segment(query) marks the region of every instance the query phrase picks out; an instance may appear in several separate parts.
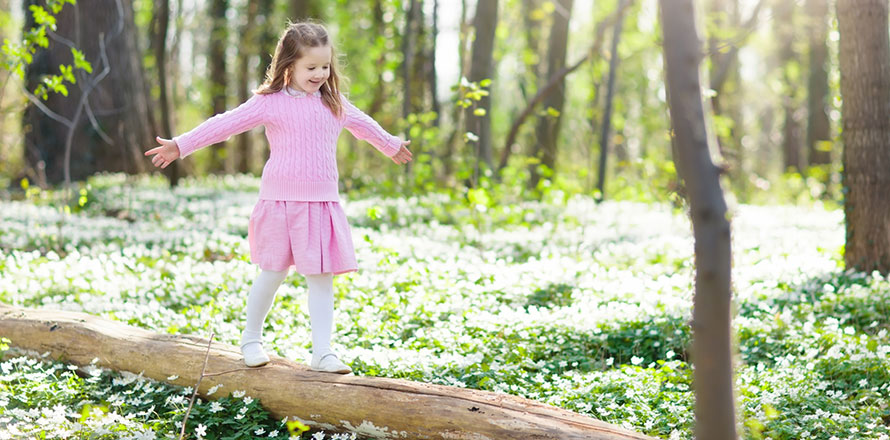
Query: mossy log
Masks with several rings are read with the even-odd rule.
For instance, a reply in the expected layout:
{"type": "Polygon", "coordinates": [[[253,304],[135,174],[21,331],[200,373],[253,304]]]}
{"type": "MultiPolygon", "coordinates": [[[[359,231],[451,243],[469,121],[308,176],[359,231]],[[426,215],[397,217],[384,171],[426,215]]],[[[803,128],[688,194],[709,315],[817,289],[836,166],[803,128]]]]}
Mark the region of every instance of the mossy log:
{"type": "MultiPolygon", "coordinates": [[[[199,388],[199,395],[213,399],[205,393],[216,384],[224,384],[224,391],[244,390],[258,400],[275,417],[295,419],[313,427],[336,431],[350,431],[379,438],[442,439],[583,439],[590,440],[649,439],[649,437],[576,413],[520,397],[484,391],[384,378],[314,372],[304,365],[274,355],[270,364],[260,368],[245,369],[238,348],[227,344],[212,342],[205,374],[229,371],[225,374],[204,377],[199,388]]],[[[114,370],[133,372],[160,381],[183,386],[194,386],[202,370],[208,343],[206,338],[156,333],[83,313],[18,308],[0,303],[0,336],[10,338],[12,346],[41,353],[50,353],[51,358],[73,364],[86,365],[98,358],[96,365],[114,370]]]]}

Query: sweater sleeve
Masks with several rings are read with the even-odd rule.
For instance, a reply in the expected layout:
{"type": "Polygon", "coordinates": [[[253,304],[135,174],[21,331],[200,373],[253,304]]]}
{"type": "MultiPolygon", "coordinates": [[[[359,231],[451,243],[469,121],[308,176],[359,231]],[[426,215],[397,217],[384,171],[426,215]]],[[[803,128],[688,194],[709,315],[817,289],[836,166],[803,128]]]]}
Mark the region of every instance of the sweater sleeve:
{"type": "Polygon", "coordinates": [[[389,157],[393,156],[400,150],[402,142],[400,138],[389,133],[382,128],[376,121],[353,105],[346,97],[341,94],[341,101],[343,105],[343,123],[345,128],[357,138],[369,142],[382,153],[389,157]]]}
{"type": "Polygon", "coordinates": [[[199,149],[225,140],[234,135],[244,132],[265,122],[266,113],[263,103],[265,95],[255,94],[252,97],[237,107],[226,112],[218,114],[206,120],[190,131],[173,138],[179,148],[181,157],[187,156],[199,149]]]}

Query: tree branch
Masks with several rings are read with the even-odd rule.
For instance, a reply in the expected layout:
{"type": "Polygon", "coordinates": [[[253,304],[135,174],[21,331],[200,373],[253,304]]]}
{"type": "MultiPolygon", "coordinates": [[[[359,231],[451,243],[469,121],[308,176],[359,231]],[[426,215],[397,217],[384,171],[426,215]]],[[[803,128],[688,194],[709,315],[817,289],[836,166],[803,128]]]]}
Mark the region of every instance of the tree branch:
{"type": "Polygon", "coordinates": [[[40,99],[35,96],[22,85],[21,90],[22,92],[28,99],[33,104],[45,114],[49,117],[61,123],[70,128],[73,124],[73,122],[63,116],[56,113],[47,107],[40,99]]]}
{"type": "Polygon", "coordinates": [[[569,67],[565,67],[553,75],[548,81],[544,87],[540,89],[512,124],[505,143],[497,170],[499,174],[506,166],[514,143],[519,130],[521,126],[539,103],[548,95],[549,95],[556,86],[561,83],[566,76],[577,69],[595,54],[599,54],[601,49],[603,36],[606,28],[614,24],[618,18],[633,1],[630,1],[624,4],[609,17],[599,22],[596,26],[596,36],[594,42],[586,54],[573,65],[569,67]]]}
{"type": "MultiPolygon", "coordinates": [[[[732,42],[729,43],[732,47],[729,52],[723,57],[719,66],[711,82],[711,89],[716,90],[722,89],[723,84],[726,80],[731,66],[740,48],[740,44],[752,33],[760,10],[764,4],[766,0],[760,0],[755,7],[751,15],[742,26],[744,33],[738,37],[732,42]]],[[[725,44],[719,47],[710,49],[710,55],[718,54],[725,44]]]]}

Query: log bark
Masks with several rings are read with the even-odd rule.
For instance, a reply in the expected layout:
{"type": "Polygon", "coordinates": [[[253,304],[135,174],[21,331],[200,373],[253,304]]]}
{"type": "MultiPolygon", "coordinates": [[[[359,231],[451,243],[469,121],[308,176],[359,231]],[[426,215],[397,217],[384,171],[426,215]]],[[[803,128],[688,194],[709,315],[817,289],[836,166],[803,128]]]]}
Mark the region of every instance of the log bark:
{"type": "Polygon", "coordinates": [[[690,207],[694,238],[695,272],[695,289],[692,321],[693,333],[692,357],[694,366],[695,410],[695,437],[699,439],[718,440],[732,440],[737,438],[733,384],[731,338],[731,233],[726,204],[719,178],[719,169],[712,163],[710,141],[706,128],[699,69],[702,60],[701,43],[696,26],[694,0],[662,0],[660,4],[670,118],[675,138],[676,155],[674,159],[679,176],[684,180],[690,207]]]}
{"type": "MultiPolygon", "coordinates": [[[[245,390],[247,394],[259,400],[274,417],[297,419],[310,426],[335,431],[347,430],[377,438],[450,439],[576,439],[609,440],[650,438],[583,415],[519,397],[483,391],[414,382],[404,380],[313,372],[306,366],[272,355],[272,363],[260,368],[244,368],[238,348],[214,341],[199,392],[204,399],[208,389],[222,383],[226,391],[245,390]]],[[[193,336],[160,334],[82,313],[18,308],[0,303],[0,336],[10,338],[12,346],[44,353],[68,363],[84,365],[98,357],[98,366],[137,373],[156,380],[183,386],[193,386],[201,372],[208,340],[193,336]],[[179,376],[174,382],[166,379],[174,375],[179,376]]]]}

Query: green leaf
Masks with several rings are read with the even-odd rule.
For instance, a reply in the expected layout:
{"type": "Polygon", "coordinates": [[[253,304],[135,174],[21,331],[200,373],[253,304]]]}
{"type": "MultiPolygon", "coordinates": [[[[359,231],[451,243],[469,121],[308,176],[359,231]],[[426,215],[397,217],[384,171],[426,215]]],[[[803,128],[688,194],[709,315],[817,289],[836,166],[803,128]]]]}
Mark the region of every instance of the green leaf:
{"type": "Polygon", "coordinates": [[[53,29],[55,29],[55,17],[47,12],[42,6],[36,5],[29,6],[29,10],[31,10],[32,14],[34,20],[37,25],[42,25],[49,26],[53,29]]]}
{"type": "Polygon", "coordinates": [[[72,83],[76,83],[76,79],[73,74],[73,67],[69,65],[60,65],[59,68],[62,75],[63,79],[68,81],[72,83]]]}
{"type": "Polygon", "coordinates": [[[74,68],[82,69],[88,73],[92,73],[92,68],[91,63],[87,61],[84,54],[80,51],[75,48],[71,49],[74,62],[74,68]]]}

